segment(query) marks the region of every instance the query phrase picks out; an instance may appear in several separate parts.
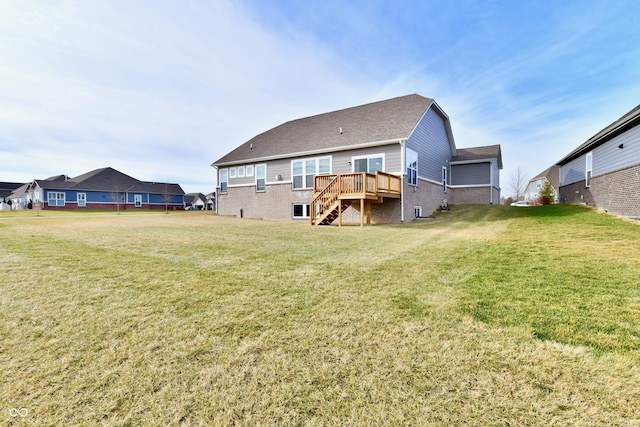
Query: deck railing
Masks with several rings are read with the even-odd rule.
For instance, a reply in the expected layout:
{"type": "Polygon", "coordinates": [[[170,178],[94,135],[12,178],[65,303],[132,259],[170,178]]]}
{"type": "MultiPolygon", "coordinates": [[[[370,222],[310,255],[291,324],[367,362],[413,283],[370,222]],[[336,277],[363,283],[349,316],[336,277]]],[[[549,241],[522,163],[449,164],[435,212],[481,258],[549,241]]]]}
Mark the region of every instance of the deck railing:
{"type": "Polygon", "coordinates": [[[361,199],[368,199],[382,197],[399,197],[401,190],[401,179],[397,176],[382,172],[377,172],[374,174],[363,172],[334,175],[319,175],[314,177],[314,198],[310,206],[311,210],[310,215],[312,224],[316,218],[321,216],[329,209],[340,199],[352,200],[361,199]]]}

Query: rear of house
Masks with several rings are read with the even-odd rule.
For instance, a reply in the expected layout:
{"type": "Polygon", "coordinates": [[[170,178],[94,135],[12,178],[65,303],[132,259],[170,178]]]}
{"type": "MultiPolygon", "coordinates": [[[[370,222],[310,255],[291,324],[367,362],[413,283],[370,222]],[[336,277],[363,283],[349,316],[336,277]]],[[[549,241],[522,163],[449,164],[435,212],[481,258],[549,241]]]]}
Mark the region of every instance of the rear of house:
{"type": "Polygon", "coordinates": [[[560,181],[559,196],[560,202],[571,203],[583,203],[606,211],[615,215],[633,218],[640,218],[640,104],[632,110],[596,134],[560,161],[560,181]]]}
{"type": "Polygon", "coordinates": [[[490,159],[460,159],[457,165],[489,163],[487,179],[480,182],[466,180],[455,189],[450,180],[452,161],[458,155],[448,117],[434,100],[417,95],[410,95],[287,122],[253,138],[212,164],[218,172],[218,214],[280,220],[306,220],[314,224],[340,222],[390,223],[408,221],[432,213],[446,200],[454,200],[453,190],[463,188],[476,193],[471,199],[489,203],[493,200],[488,189],[492,183],[499,193],[498,164],[498,158],[490,159]]]}

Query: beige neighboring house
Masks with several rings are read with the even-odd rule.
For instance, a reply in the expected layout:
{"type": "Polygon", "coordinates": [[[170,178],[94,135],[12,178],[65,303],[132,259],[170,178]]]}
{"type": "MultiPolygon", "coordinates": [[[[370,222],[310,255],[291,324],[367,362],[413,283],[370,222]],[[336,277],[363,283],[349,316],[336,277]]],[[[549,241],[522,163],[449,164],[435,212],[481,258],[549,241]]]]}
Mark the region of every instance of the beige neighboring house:
{"type": "Polygon", "coordinates": [[[546,181],[550,182],[555,194],[554,202],[557,203],[558,201],[560,178],[560,166],[556,165],[553,165],[530,180],[524,192],[524,200],[529,203],[537,201],[540,196],[539,193],[543,188],[546,181]]]}
{"type": "Polygon", "coordinates": [[[449,117],[433,99],[413,94],[286,122],[247,141],[212,164],[217,171],[217,212],[222,215],[279,220],[305,220],[315,225],[347,222],[364,223],[402,223],[430,215],[445,203],[451,204],[462,203],[498,204],[500,199],[499,171],[502,167],[500,145],[462,149],[456,147],[449,117]]]}

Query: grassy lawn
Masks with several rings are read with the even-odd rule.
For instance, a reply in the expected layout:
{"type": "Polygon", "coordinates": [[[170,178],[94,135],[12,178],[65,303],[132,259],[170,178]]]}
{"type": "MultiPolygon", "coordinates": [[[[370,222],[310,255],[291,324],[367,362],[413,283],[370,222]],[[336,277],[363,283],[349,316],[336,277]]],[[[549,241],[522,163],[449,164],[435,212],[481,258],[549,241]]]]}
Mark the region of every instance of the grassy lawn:
{"type": "Polygon", "coordinates": [[[640,426],[640,226],[577,206],[516,207],[458,206],[432,220],[397,226],[312,228],[306,223],[278,223],[218,217],[202,212],[138,215],[76,215],[33,217],[0,217],[0,425],[159,425],[465,425],[476,426],[567,425],[640,426]],[[27,408],[27,416],[10,416],[11,408],[27,408]]]}

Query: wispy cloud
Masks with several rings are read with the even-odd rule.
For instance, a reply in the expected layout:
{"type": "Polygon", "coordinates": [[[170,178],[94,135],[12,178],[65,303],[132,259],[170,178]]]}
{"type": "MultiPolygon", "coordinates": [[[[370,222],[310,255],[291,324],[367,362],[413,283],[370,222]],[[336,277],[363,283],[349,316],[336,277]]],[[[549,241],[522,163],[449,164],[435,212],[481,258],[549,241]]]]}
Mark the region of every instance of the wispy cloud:
{"type": "Polygon", "coordinates": [[[638,103],[640,92],[640,37],[635,20],[640,8],[633,2],[496,3],[491,1],[425,2],[414,3],[355,0],[346,4],[335,0],[299,2],[246,0],[129,2],[123,0],[88,2],[65,0],[41,2],[27,0],[0,4],[0,151],[4,163],[0,180],[26,180],[63,173],[73,175],[109,165],[140,179],[180,181],[187,191],[210,191],[214,187],[212,162],[251,137],[288,120],[409,93],[418,93],[435,98],[451,118],[456,141],[460,147],[502,143],[506,177],[520,164],[533,176],[638,103]]]}

